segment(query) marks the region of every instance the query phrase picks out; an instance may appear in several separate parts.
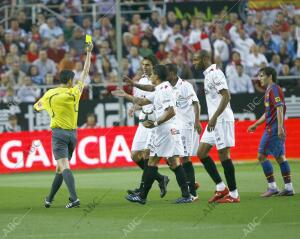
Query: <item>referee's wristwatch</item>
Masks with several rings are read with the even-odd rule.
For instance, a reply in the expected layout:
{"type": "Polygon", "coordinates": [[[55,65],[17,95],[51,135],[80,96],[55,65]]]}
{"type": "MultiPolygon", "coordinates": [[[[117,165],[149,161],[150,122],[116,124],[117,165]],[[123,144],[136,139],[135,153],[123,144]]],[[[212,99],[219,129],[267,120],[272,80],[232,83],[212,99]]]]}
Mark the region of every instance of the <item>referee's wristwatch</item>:
{"type": "Polygon", "coordinates": [[[156,128],[158,126],[158,122],[156,121],[155,120],[153,124],[156,128]]]}

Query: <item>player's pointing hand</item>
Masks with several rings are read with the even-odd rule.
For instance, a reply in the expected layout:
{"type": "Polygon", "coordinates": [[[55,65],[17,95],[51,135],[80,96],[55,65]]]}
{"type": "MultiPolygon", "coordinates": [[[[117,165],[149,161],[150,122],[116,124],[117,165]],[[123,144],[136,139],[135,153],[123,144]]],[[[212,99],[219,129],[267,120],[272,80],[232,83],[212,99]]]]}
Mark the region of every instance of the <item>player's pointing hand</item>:
{"type": "Polygon", "coordinates": [[[129,85],[133,86],[134,85],[134,81],[130,78],[127,76],[123,76],[123,81],[129,85]]]}
{"type": "Polygon", "coordinates": [[[112,94],[113,95],[119,97],[125,97],[126,96],[126,92],[125,91],[121,89],[117,89],[117,90],[111,92],[112,94]]]}

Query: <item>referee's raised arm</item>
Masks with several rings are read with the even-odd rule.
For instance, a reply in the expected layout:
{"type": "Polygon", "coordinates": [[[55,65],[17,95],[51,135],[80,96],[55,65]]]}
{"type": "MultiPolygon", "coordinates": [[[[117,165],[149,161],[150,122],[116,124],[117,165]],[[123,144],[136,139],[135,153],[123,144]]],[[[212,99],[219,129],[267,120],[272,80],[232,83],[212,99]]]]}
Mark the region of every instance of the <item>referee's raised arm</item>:
{"type": "Polygon", "coordinates": [[[84,86],[85,82],[85,81],[89,73],[90,66],[91,60],[91,53],[93,48],[93,44],[91,43],[87,43],[87,44],[86,48],[87,54],[83,70],[81,75],[79,81],[81,81],[84,86]]]}

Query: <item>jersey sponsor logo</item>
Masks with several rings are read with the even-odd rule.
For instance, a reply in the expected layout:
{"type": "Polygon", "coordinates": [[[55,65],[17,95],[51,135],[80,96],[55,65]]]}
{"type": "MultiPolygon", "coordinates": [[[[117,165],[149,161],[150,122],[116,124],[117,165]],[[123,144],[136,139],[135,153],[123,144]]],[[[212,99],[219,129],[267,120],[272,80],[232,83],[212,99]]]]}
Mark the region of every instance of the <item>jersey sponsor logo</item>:
{"type": "Polygon", "coordinates": [[[280,97],[275,97],[275,101],[276,103],[281,102],[281,101],[280,97]]]}
{"type": "Polygon", "coordinates": [[[219,81],[214,83],[216,84],[214,85],[219,86],[223,84],[223,83],[219,81]]]}

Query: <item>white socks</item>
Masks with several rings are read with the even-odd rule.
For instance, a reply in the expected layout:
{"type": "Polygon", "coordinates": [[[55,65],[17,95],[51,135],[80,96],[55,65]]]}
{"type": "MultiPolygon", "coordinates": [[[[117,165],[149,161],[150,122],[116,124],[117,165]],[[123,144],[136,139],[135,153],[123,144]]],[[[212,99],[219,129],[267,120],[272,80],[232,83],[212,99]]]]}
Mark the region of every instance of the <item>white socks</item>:
{"type": "Polygon", "coordinates": [[[285,185],[285,189],[289,191],[292,191],[293,190],[293,186],[292,183],[286,183],[285,185]]]}
{"type": "Polygon", "coordinates": [[[278,188],[276,182],[271,182],[273,183],[268,183],[268,187],[271,189],[277,189],[278,188]]]}
{"type": "Polygon", "coordinates": [[[223,181],[221,182],[220,183],[216,185],[216,191],[223,191],[224,190],[226,186],[223,181]]]}
{"type": "MultiPolygon", "coordinates": [[[[223,181],[222,182],[216,185],[216,191],[223,191],[226,187],[226,186],[223,181]]],[[[238,198],[239,196],[237,188],[236,190],[232,191],[229,192],[229,195],[233,198],[238,198]]]]}
{"type": "Polygon", "coordinates": [[[235,199],[239,197],[238,190],[237,189],[233,191],[228,192],[230,193],[229,194],[232,198],[236,198],[235,199]]]}

